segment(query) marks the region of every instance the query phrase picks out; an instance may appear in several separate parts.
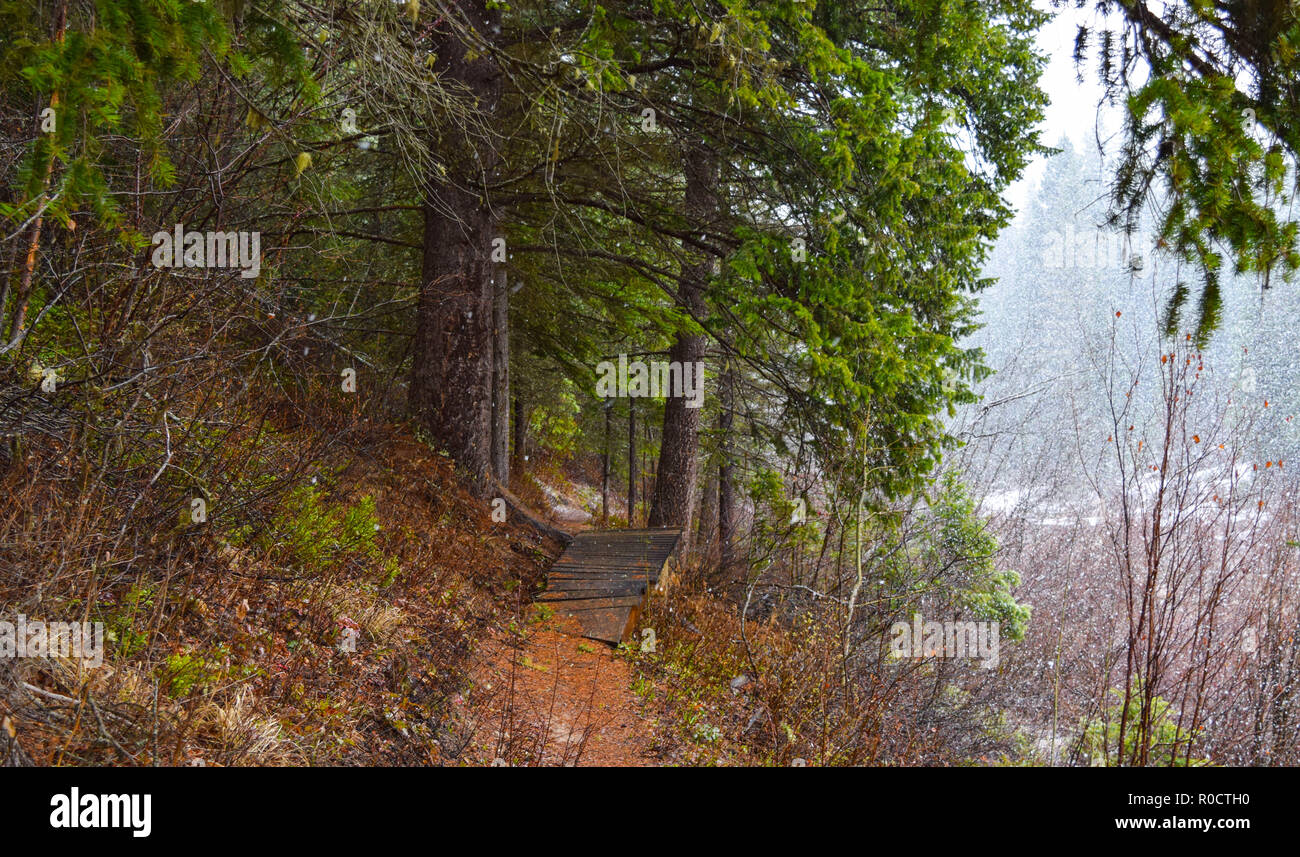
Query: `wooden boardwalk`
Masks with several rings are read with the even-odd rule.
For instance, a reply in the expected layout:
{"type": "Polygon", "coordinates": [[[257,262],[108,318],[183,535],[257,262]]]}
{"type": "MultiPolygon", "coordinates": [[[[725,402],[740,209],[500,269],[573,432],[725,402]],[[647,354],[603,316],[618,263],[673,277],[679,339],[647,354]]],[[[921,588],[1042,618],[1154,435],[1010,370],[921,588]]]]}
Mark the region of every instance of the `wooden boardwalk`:
{"type": "Polygon", "coordinates": [[[616,645],[625,640],[632,631],[648,593],[660,587],[665,566],[675,551],[682,532],[680,528],[592,531],[578,534],[549,571],[547,588],[538,600],[554,608],[557,614],[573,616],[581,628],[582,636],[616,645]]]}

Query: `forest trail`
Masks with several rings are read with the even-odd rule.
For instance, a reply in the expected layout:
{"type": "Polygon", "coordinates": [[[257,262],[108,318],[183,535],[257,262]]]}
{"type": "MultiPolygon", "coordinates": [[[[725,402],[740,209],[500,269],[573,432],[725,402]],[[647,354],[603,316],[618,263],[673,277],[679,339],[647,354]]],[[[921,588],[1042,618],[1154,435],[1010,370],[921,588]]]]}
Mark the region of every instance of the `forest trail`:
{"type": "Polygon", "coordinates": [[[554,617],[527,629],[521,637],[492,640],[473,684],[488,691],[485,705],[476,713],[491,726],[490,735],[485,728],[484,764],[526,764],[532,766],[640,766],[657,764],[654,733],[655,710],[632,691],[634,676],[631,666],[604,644],[583,639],[572,618],[554,617]]]}
{"type": "MultiPolygon", "coordinates": [[[[573,582],[573,557],[591,558],[602,533],[626,545],[625,530],[599,531],[592,526],[593,517],[565,499],[555,498],[546,516],[550,523],[575,536],[548,571],[548,588],[530,614],[535,620],[513,633],[494,635],[486,646],[472,685],[485,691],[473,717],[480,722],[478,762],[482,764],[544,766],[644,766],[661,764],[653,728],[660,714],[654,703],[634,693],[635,672],[628,660],[618,654],[611,643],[589,638],[592,630],[577,617],[561,609],[557,589],[567,586],[590,586],[590,582],[573,582]],[[570,576],[567,584],[551,576],[570,576]]],[[[652,557],[661,567],[677,542],[674,535],[669,550],[658,548],[652,557]]],[[[651,587],[658,579],[658,566],[653,573],[636,573],[651,587]]],[[[634,622],[638,611],[624,611],[618,622],[634,622]]],[[[665,540],[656,532],[655,543],[665,540]]]]}

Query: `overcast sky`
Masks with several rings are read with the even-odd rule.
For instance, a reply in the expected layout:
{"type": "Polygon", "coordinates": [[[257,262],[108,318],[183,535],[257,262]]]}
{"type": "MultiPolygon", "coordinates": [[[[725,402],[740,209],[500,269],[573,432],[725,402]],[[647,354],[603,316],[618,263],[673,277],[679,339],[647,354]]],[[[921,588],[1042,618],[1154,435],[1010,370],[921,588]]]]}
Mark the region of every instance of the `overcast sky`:
{"type": "MultiPolygon", "coordinates": [[[[1095,146],[1098,132],[1103,140],[1120,128],[1114,109],[1105,110],[1099,127],[1097,105],[1101,94],[1092,57],[1082,71],[1085,79],[1079,82],[1073,56],[1074,39],[1078,23],[1095,23],[1094,9],[1079,10],[1072,8],[1053,10],[1054,18],[1040,31],[1039,48],[1050,58],[1040,84],[1051,100],[1041,127],[1043,143],[1054,145],[1067,136],[1076,147],[1095,146]]],[[[1025,177],[1008,190],[1008,197],[1017,208],[1022,208],[1034,185],[1040,180],[1046,158],[1039,158],[1027,169],[1025,177]]],[[[1040,6],[1046,7],[1046,0],[1040,0],[1040,6]]]]}

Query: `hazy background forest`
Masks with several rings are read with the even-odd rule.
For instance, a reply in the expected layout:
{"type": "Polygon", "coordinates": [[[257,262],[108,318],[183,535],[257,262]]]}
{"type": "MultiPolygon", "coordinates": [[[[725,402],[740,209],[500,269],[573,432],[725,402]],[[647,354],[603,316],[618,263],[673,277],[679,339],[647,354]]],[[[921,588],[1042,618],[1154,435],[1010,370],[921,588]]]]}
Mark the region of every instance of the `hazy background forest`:
{"type": "Polygon", "coordinates": [[[23,657],[0,629],[0,755],[8,765],[510,764],[1287,765],[1300,763],[1300,455],[1296,197],[1300,123],[1300,4],[892,0],[882,3],[771,0],[503,3],[492,0],[0,0],[0,622],[91,622],[104,632],[99,661],[51,650],[23,657]],[[574,531],[681,527],[672,587],[650,598],[632,640],[613,650],[568,634],[537,596],[574,531]],[[621,360],[702,367],[703,396],[612,394],[597,381],[621,360]],[[911,623],[973,623],[995,634],[991,653],[896,644],[911,623]]]}

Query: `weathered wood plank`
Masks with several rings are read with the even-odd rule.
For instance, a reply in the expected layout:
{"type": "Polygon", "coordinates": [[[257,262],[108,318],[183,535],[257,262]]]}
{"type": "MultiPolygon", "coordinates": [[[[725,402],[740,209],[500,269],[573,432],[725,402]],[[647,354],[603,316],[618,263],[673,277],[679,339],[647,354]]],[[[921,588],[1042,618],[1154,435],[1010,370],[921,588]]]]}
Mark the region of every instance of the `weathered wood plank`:
{"type": "Polygon", "coordinates": [[[553,604],[557,609],[576,615],[588,611],[615,608],[639,608],[645,600],[643,594],[624,596],[596,596],[585,598],[572,598],[548,603],[553,604]]]}
{"type": "Polygon", "coordinates": [[[611,586],[549,589],[538,597],[538,601],[554,601],[571,600],[595,597],[622,596],[633,596],[640,597],[646,594],[647,588],[644,582],[611,586]]]}
{"type": "Polygon", "coordinates": [[[552,606],[557,612],[577,618],[583,636],[617,645],[630,634],[648,593],[657,587],[665,565],[676,550],[681,534],[680,528],[591,532],[578,534],[553,566],[548,576],[548,587],[537,600],[552,606]]]}

